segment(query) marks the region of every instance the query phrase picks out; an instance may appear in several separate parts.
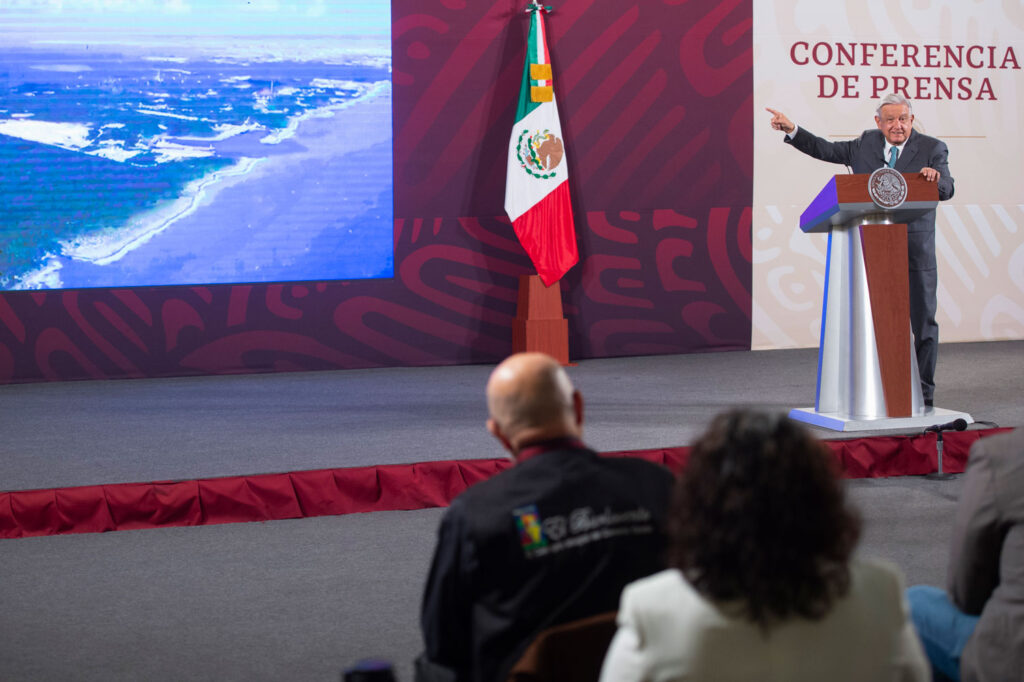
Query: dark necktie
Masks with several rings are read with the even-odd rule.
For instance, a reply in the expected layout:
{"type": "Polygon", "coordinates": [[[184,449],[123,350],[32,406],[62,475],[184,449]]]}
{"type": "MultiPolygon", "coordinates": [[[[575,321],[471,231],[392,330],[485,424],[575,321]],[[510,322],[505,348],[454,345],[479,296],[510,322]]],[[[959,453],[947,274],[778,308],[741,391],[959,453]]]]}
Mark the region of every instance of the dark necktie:
{"type": "Polygon", "coordinates": [[[892,169],[895,165],[899,151],[897,147],[894,146],[890,148],[890,157],[888,163],[888,167],[892,169]]]}

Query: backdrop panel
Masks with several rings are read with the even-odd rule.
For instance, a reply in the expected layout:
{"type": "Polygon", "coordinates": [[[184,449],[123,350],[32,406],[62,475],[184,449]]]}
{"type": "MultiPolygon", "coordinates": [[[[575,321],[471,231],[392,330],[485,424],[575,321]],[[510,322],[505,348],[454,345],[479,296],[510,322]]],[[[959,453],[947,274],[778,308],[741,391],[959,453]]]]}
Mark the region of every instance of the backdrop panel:
{"type": "Polygon", "coordinates": [[[771,130],[766,106],[785,112],[796,124],[832,141],[850,139],[875,126],[873,118],[878,99],[896,89],[913,102],[916,129],[948,143],[950,170],[957,184],[954,198],[939,205],[936,226],[940,341],[1024,339],[1024,198],[1019,180],[1023,166],[1019,131],[1024,127],[1024,9],[1020,4],[986,0],[966,4],[952,0],[905,0],[883,3],[822,3],[805,0],[767,0],[754,6],[755,100],[754,285],[753,348],[809,347],[818,345],[827,236],[802,234],[798,227],[800,213],[832,174],[848,172],[843,166],[816,161],[783,144],[782,133],[771,130]]]}
{"type": "MultiPolygon", "coordinates": [[[[388,280],[4,293],[0,297],[0,382],[491,362],[510,352],[517,279],[532,270],[503,213],[505,155],[525,49],[526,18],[521,0],[474,3],[457,0],[394,0],[392,7],[395,185],[395,277],[388,280]]],[[[549,40],[569,162],[581,260],[562,282],[573,358],[750,348],[752,153],[752,9],[750,0],[699,0],[628,4],[594,0],[566,0],[548,17],[549,40]]]]}

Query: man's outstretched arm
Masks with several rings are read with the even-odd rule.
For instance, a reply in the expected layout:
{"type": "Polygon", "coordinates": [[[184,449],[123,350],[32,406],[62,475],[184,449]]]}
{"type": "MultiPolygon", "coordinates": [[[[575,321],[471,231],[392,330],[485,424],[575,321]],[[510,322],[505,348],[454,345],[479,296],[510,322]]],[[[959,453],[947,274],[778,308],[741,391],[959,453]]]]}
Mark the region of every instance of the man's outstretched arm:
{"type": "Polygon", "coordinates": [[[766,110],[773,114],[771,121],[772,128],[787,133],[784,141],[802,152],[819,160],[852,166],[854,156],[859,145],[859,139],[835,143],[813,135],[806,130],[797,126],[783,113],[774,109],[766,107],[766,110]]]}

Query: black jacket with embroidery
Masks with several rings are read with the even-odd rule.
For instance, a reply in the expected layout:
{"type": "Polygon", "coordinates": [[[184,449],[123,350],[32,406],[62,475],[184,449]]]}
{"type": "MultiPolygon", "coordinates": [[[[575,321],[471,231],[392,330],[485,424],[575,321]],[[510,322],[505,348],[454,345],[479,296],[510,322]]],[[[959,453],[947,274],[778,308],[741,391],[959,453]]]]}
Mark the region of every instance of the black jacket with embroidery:
{"type": "Polygon", "coordinates": [[[455,499],[440,524],[438,543],[423,599],[421,620],[426,650],[417,662],[417,680],[503,681],[530,642],[545,628],[616,609],[624,585],[664,568],[665,519],[673,478],[665,468],[639,459],[601,457],[581,444],[559,443],[474,486],[455,499]]]}

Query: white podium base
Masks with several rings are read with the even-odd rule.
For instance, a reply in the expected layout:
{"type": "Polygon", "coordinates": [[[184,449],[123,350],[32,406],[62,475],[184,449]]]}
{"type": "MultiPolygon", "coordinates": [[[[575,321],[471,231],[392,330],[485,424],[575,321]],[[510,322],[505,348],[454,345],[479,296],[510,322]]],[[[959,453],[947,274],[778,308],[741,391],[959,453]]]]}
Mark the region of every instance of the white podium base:
{"type": "Polygon", "coordinates": [[[815,426],[843,432],[893,430],[922,430],[930,426],[946,423],[962,418],[969,424],[973,423],[973,419],[968,413],[940,408],[924,408],[924,414],[907,417],[886,417],[874,418],[850,416],[833,413],[818,412],[811,408],[793,408],[788,415],[793,420],[815,426]]]}

